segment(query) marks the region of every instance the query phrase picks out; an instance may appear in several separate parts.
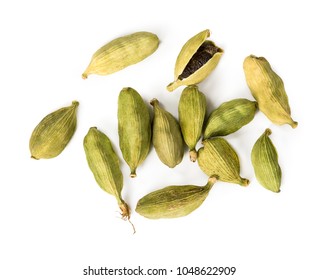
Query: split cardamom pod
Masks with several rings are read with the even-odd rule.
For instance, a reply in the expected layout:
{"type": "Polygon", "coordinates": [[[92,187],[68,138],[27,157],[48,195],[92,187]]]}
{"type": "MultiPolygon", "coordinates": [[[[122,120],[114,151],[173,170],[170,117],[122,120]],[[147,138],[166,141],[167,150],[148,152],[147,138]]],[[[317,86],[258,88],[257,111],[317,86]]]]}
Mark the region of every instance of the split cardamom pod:
{"type": "Polygon", "coordinates": [[[246,78],[247,84],[252,94],[258,103],[259,109],[274,123],[279,125],[288,124],[294,128],[299,124],[291,118],[291,111],[288,100],[288,97],[286,93],[282,79],[274,72],[269,63],[264,57],[258,57],[251,55],[244,60],[243,66],[246,78]]]}
{"type": "Polygon", "coordinates": [[[241,177],[240,174],[240,165],[238,156],[235,151],[231,146],[225,139],[221,138],[211,138],[203,141],[204,147],[200,148],[198,152],[198,162],[199,166],[203,172],[209,176],[217,175],[219,180],[221,181],[238,184],[242,186],[246,186],[249,184],[249,180],[241,177]]]}
{"type": "Polygon", "coordinates": [[[178,186],[175,185],[169,186],[164,188],[150,193],[145,196],[138,201],[136,208],[136,212],[145,217],[150,219],[171,218],[176,218],[188,215],[199,207],[203,203],[212,187],[218,178],[211,176],[205,186],[186,185],[178,186]]]}
{"type": "Polygon", "coordinates": [[[121,194],[123,186],[123,177],[122,173],[120,169],[120,162],[118,157],[113,148],[110,140],[104,133],[100,131],[95,127],[91,127],[88,132],[84,139],[83,144],[87,160],[89,167],[93,174],[96,181],[101,188],[103,190],[116,198],[118,204],[121,211],[122,218],[125,220],[130,218],[130,212],[129,208],[127,204],[122,198],[121,194]]]}
{"type": "Polygon", "coordinates": [[[179,124],[173,115],[168,112],[161,107],[157,99],[153,99],[150,103],[153,107],[154,113],[152,128],[153,137],[152,138],[153,145],[158,156],[161,161],[166,165],[171,168],[173,168],[181,162],[183,158],[184,150],[183,140],[179,124]]]}
{"type": "Polygon", "coordinates": [[[199,88],[195,85],[187,87],[183,90],[180,98],[178,107],[179,117],[179,121],[183,137],[183,138],[189,149],[190,161],[195,162],[197,158],[196,144],[199,140],[201,136],[203,124],[205,118],[206,110],[206,99],[204,94],[197,89],[199,88]]]}
{"type": "Polygon", "coordinates": [[[132,178],[136,176],[136,169],[145,159],[149,153],[151,142],[151,123],[150,114],[147,107],[139,93],[132,88],[127,87],[122,89],[118,98],[118,130],[120,147],[124,159],[130,168],[132,178]]]}
{"type": "Polygon", "coordinates": [[[209,40],[205,40],[210,36],[210,32],[208,29],[199,33],[187,41],[182,48],[177,58],[175,65],[174,78],[174,82],[170,83],[167,87],[168,91],[172,91],[182,85],[190,85],[197,84],[205,79],[215,68],[219,62],[220,58],[224,51],[222,49],[215,45],[215,43],[209,40]]]}
{"type": "Polygon", "coordinates": [[[31,157],[35,159],[46,159],[53,158],[59,155],[65,148],[71,139],[75,132],[76,128],[77,120],[76,116],[77,108],[80,102],[73,101],[71,106],[61,108],[49,114],[41,120],[41,121],[34,129],[30,138],[29,144],[29,148],[31,153],[31,157]]]}
{"type": "Polygon", "coordinates": [[[266,129],[264,133],[259,137],[253,147],[251,154],[251,159],[255,174],[258,181],[263,187],[269,190],[277,193],[280,192],[281,178],[282,173],[278,161],[278,155],[275,147],[269,137],[271,133],[271,129],[266,129]]]}
{"type": "Polygon", "coordinates": [[[238,130],[242,127],[250,122],[254,118],[257,107],[257,102],[248,100],[243,98],[240,98],[225,102],[222,104],[209,115],[204,132],[204,139],[207,139],[211,137],[221,136],[225,136],[230,134],[238,130]]]}
{"type": "Polygon", "coordinates": [[[125,68],[129,66],[137,63],[143,60],[149,56],[157,50],[159,43],[159,39],[155,34],[148,32],[137,32],[132,34],[121,37],[115,39],[103,46],[94,53],[88,66],[84,73],[82,74],[82,78],[85,79],[91,74],[106,75],[116,72],[125,68]]]}

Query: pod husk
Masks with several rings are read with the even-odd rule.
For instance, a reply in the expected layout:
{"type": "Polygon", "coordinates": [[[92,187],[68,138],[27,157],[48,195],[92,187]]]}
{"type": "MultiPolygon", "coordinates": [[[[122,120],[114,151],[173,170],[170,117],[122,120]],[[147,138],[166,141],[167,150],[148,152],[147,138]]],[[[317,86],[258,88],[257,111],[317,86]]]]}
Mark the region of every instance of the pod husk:
{"type": "Polygon", "coordinates": [[[288,100],[288,97],[286,93],[282,79],[274,72],[269,63],[264,57],[258,57],[251,55],[245,58],[243,65],[247,84],[253,96],[258,103],[259,108],[273,123],[278,125],[289,124],[293,128],[297,127],[298,123],[291,118],[291,111],[288,100]]]}
{"type": "Polygon", "coordinates": [[[183,91],[180,98],[178,107],[179,117],[179,121],[183,137],[184,140],[190,151],[190,159],[192,162],[196,162],[197,156],[196,145],[199,140],[201,136],[202,130],[206,112],[206,98],[204,94],[197,89],[199,88],[195,85],[186,87],[183,91]]]}
{"type": "Polygon", "coordinates": [[[75,132],[77,123],[77,119],[76,115],[79,102],[73,101],[71,106],[61,108],[49,114],[41,120],[41,122],[37,125],[33,131],[29,141],[29,147],[31,154],[31,158],[38,159],[48,159],[53,158],[59,155],[65,148],[70,141],[73,136],[75,132]]]}
{"type": "Polygon", "coordinates": [[[203,143],[204,147],[200,148],[198,152],[198,164],[202,171],[208,176],[217,175],[219,180],[221,181],[238,184],[242,186],[246,186],[249,184],[249,180],[241,177],[240,174],[240,165],[238,156],[235,151],[231,146],[225,139],[221,138],[211,138],[213,139],[204,140],[203,143]]]}
{"type": "Polygon", "coordinates": [[[152,128],[152,139],[153,145],[158,156],[161,161],[166,165],[171,168],[173,168],[181,162],[183,158],[184,150],[184,145],[182,136],[179,124],[173,115],[168,112],[161,107],[157,99],[154,99],[150,102],[153,107],[154,113],[152,128]]]}
{"type": "Polygon", "coordinates": [[[111,41],[99,49],[94,53],[88,66],[82,75],[82,78],[85,79],[91,74],[104,75],[108,75],[119,71],[129,66],[137,63],[143,60],[149,56],[157,50],[159,44],[159,40],[156,34],[148,32],[137,32],[121,37],[117,38],[111,41]]]}
{"type": "Polygon", "coordinates": [[[272,133],[270,129],[266,129],[264,133],[259,137],[253,147],[251,154],[251,158],[252,164],[254,168],[255,175],[259,183],[265,188],[271,191],[276,193],[280,192],[281,180],[282,174],[280,166],[278,162],[278,156],[277,151],[271,140],[268,136],[272,133]]]}
{"type": "Polygon", "coordinates": [[[138,92],[132,88],[128,87],[122,89],[118,98],[118,131],[120,148],[124,159],[130,168],[131,173],[130,175],[133,179],[136,175],[136,169],[146,158],[149,152],[151,144],[151,120],[149,111],[147,106],[138,92]]]}
{"type": "Polygon", "coordinates": [[[205,40],[210,36],[210,32],[208,29],[199,33],[191,38],[185,43],[180,52],[178,56],[175,64],[174,77],[174,81],[167,86],[167,91],[172,91],[182,85],[192,85],[197,84],[204,80],[216,67],[224,51],[220,48],[215,45],[215,43],[209,40],[205,40]],[[203,65],[186,78],[182,78],[181,75],[191,60],[199,49],[204,43],[209,43],[214,50],[212,55],[209,60],[202,63],[199,63],[203,65]]]}
{"type": "Polygon", "coordinates": [[[188,215],[198,208],[202,204],[206,198],[217,179],[216,177],[211,177],[205,186],[183,185],[177,185],[169,186],[159,190],[150,193],[145,196],[138,201],[136,208],[136,212],[145,217],[150,219],[171,218],[175,218],[182,217],[188,215]]]}
{"type": "Polygon", "coordinates": [[[216,109],[212,111],[207,120],[203,138],[207,139],[211,137],[225,136],[235,132],[253,120],[257,107],[258,107],[257,102],[242,98],[240,98],[225,102],[216,109]]]}

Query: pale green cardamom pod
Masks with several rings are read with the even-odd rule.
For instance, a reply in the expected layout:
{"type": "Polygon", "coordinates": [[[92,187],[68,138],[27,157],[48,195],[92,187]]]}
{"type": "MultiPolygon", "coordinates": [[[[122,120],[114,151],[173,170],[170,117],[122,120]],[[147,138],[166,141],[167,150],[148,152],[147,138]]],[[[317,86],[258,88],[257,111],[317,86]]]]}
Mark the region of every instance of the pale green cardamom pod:
{"type": "Polygon", "coordinates": [[[121,37],[115,39],[103,46],[94,53],[92,57],[91,61],[84,73],[82,74],[82,78],[85,79],[91,74],[106,75],[116,72],[125,68],[129,66],[137,63],[143,60],[149,56],[157,50],[159,43],[159,39],[155,34],[148,32],[137,32],[132,34],[121,37]]]}
{"type": "Polygon", "coordinates": [[[65,148],[73,136],[76,129],[77,120],[76,116],[77,108],[79,104],[77,101],[73,101],[71,106],[61,108],[51,113],[42,119],[40,123],[36,126],[32,133],[29,143],[29,148],[31,153],[31,157],[35,159],[46,159],[53,158],[59,155],[65,148]]]}
{"type": "Polygon", "coordinates": [[[217,179],[217,178],[212,175],[205,186],[185,185],[177,185],[169,186],[159,190],[150,193],[145,196],[138,201],[136,208],[136,212],[145,217],[150,219],[171,218],[176,218],[188,215],[199,207],[203,203],[217,179]]]}
{"type": "Polygon", "coordinates": [[[186,87],[183,91],[180,98],[178,107],[179,117],[179,121],[183,137],[183,138],[189,149],[190,159],[192,162],[196,162],[197,156],[196,145],[199,140],[201,136],[203,124],[205,118],[206,110],[206,99],[204,94],[197,89],[199,88],[195,85],[186,87]]]}
{"type": "Polygon", "coordinates": [[[248,100],[243,98],[240,98],[225,102],[222,104],[209,115],[204,132],[204,139],[207,139],[211,137],[221,136],[225,136],[235,132],[245,125],[252,121],[253,117],[254,118],[257,107],[257,102],[248,100]]]}
{"type": "Polygon", "coordinates": [[[112,195],[116,198],[118,204],[121,211],[122,218],[129,220],[130,216],[130,211],[128,206],[122,198],[121,194],[123,186],[123,177],[122,173],[120,169],[120,162],[118,157],[113,148],[110,140],[104,133],[100,131],[95,127],[91,127],[88,132],[84,139],[83,143],[87,161],[90,169],[92,172],[96,181],[101,188],[103,190],[112,195]]]}
{"type": "Polygon", "coordinates": [[[240,165],[238,156],[235,151],[231,146],[225,139],[221,138],[211,138],[213,139],[204,140],[203,143],[204,147],[200,148],[198,152],[198,163],[201,170],[209,176],[217,175],[219,180],[221,181],[238,184],[242,186],[246,186],[249,184],[249,180],[241,177],[240,174],[240,165]]]}
{"type": "Polygon", "coordinates": [[[251,55],[244,60],[243,66],[246,78],[247,84],[252,94],[258,103],[259,109],[274,123],[279,125],[288,124],[294,128],[299,124],[291,118],[291,111],[288,100],[288,97],[285,90],[283,81],[272,69],[268,61],[263,57],[258,57],[251,55]]]}
{"type": "Polygon", "coordinates": [[[127,88],[123,88],[118,97],[118,130],[120,147],[124,159],[130,168],[131,172],[130,177],[136,177],[136,169],[145,159],[149,153],[151,142],[151,122],[149,110],[138,92],[132,88],[128,87],[127,88]]]}
{"type": "Polygon", "coordinates": [[[174,82],[170,83],[167,87],[168,91],[172,91],[182,85],[190,85],[197,84],[202,81],[214,70],[218,63],[224,51],[222,49],[215,45],[215,43],[209,40],[205,40],[210,36],[210,32],[208,29],[201,32],[194,36],[185,43],[180,52],[177,58],[175,65],[174,78],[174,82]]]}
{"type": "Polygon", "coordinates": [[[252,164],[254,168],[255,175],[259,183],[264,187],[269,190],[277,193],[280,192],[281,178],[282,173],[278,161],[278,155],[275,147],[269,137],[271,133],[271,129],[266,129],[264,133],[257,140],[253,147],[251,154],[251,158],[252,164]]]}
{"type": "Polygon", "coordinates": [[[153,107],[154,111],[154,115],[152,127],[152,141],[156,152],[160,160],[166,165],[171,168],[173,168],[181,162],[183,158],[184,150],[184,145],[180,128],[179,124],[175,117],[161,107],[157,99],[154,99],[150,102],[153,107]]]}

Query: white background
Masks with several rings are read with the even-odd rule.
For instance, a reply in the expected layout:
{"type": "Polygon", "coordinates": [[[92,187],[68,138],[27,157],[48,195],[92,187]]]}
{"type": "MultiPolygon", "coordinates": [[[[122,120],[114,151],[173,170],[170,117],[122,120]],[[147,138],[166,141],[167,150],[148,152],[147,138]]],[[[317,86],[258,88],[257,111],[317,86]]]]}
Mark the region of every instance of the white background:
{"type": "Polygon", "coordinates": [[[318,62],[318,11],[315,1],[136,1],[2,1],[0,5],[0,118],[1,126],[0,149],[0,279],[69,279],[130,279],[124,276],[94,277],[82,275],[85,267],[134,268],[140,264],[143,268],[164,268],[174,271],[166,277],[144,277],[148,279],[259,279],[319,279],[318,262],[319,237],[318,222],[319,205],[318,164],[318,62]],[[260,111],[250,124],[226,138],[237,151],[241,161],[241,175],[252,180],[247,189],[237,185],[218,182],[201,207],[190,215],[183,218],[167,220],[148,220],[134,212],[136,201],[149,192],[173,184],[189,184],[204,185],[207,179],[196,164],[189,162],[186,150],[183,162],[172,170],[161,163],[153,148],[144,163],[137,169],[137,179],[129,179],[129,170],[122,158],[118,146],[117,123],[117,99],[121,88],[129,86],[135,88],[147,102],[156,96],[166,109],[177,117],[177,107],[182,87],[171,93],[166,92],[166,85],[172,81],[175,61],[182,45],[191,37],[204,29],[211,29],[211,39],[225,51],[216,70],[198,87],[206,94],[209,112],[225,101],[241,97],[253,100],[245,81],[242,65],[244,58],[251,54],[266,57],[276,71],[284,80],[292,111],[292,116],[300,125],[296,128],[273,125],[260,111]],[[96,126],[109,136],[121,160],[125,181],[123,196],[132,209],[131,220],[138,231],[133,236],[130,224],[122,221],[114,198],[101,190],[96,183],[87,165],[82,145],[83,138],[91,126],[96,126]],[[97,48],[117,37],[143,30],[156,33],[161,42],[157,51],[145,61],[108,76],[91,76],[85,81],[80,77],[97,48]],[[61,107],[70,105],[72,100],[79,100],[78,127],[73,138],[61,155],[54,159],[37,161],[30,159],[29,138],[34,128],[45,115],[61,107]],[[256,181],[250,161],[250,152],[253,144],[268,126],[273,132],[271,139],[277,148],[283,173],[282,193],[275,194],[262,188],[256,181]],[[234,276],[176,276],[177,266],[235,266],[238,270],[234,276]]]}

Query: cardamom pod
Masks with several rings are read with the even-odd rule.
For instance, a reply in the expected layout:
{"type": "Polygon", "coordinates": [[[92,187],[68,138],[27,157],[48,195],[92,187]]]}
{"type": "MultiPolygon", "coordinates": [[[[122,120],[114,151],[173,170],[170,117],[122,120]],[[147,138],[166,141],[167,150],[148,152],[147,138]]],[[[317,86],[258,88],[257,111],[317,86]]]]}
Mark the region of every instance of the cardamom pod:
{"type": "Polygon", "coordinates": [[[206,99],[204,94],[197,89],[199,88],[195,85],[186,87],[183,91],[180,98],[178,107],[180,127],[182,132],[183,138],[189,149],[190,161],[195,162],[197,158],[196,144],[199,140],[201,136],[203,124],[206,112],[206,99]]]}
{"type": "Polygon", "coordinates": [[[247,84],[252,94],[258,103],[259,109],[274,123],[279,125],[288,124],[294,128],[299,124],[291,118],[291,111],[288,100],[288,97],[285,90],[283,81],[272,69],[268,61],[263,57],[258,57],[251,55],[244,60],[243,66],[246,78],[247,84]]]}
{"type": "Polygon", "coordinates": [[[129,208],[127,204],[122,198],[121,194],[123,186],[123,177],[122,173],[120,169],[120,162],[118,157],[113,148],[110,140],[104,133],[100,131],[95,127],[91,127],[88,132],[84,139],[83,144],[87,160],[89,167],[93,174],[96,181],[102,190],[103,190],[116,198],[118,204],[121,211],[122,218],[125,220],[130,220],[130,212],[129,208]]]}
{"type": "Polygon", "coordinates": [[[159,39],[155,34],[148,32],[137,32],[132,34],[121,37],[115,39],[103,46],[94,53],[91,59],[91,61],[84,73],[82,74],[82,78],[85,79],[91,74],[106,75],[116,72],[125,68],[129,66],[137,63],[143,60],[149,56],[157,50],[159,43],[159,39]]]}
{"type": "Polygon", "coordinates": [[[79,102],[73,101],[71,106],[61,108],[49,114],[41,120],[41,121],[34,129],[30,138],[29,144],[29,148],[31,153],[31,157],[35,159],[46,159],[53,158],[59,155],[65,148],[73,136],[76,129],[76,125],[77,121],[76,117],[76,113],[79,102]]]}
{"type": "Polygon", "coordinates": [[[147,107],[139,93],[132,88],[128,87],[122,89],[118,98],[118,130],[120,147],[124,159],[130,168],[131,172],[131,177],[136,177],[136,169],[145,159],[149,153],[151,142],[151,123],[150,114],[147,107]]]}
{"type": "Polygon", "coordinates": [[[201,32],[194,36],[185,43],[180,52],[178,56],[175,64],[174,81],[167,86],[168,91],[172,91],[182,85],[190,85],[197,84],[205,79],[215,68],[219,62],[220,58],[224,51],[222,49],[215,45],[215,43],[209,40],[205,40],[210,36],[210,32],[208,29],[201,32]]]}
{"type": "Polygon", "coordinates": [[[171,218],[176,218],[188,215],[199,207],[203,203],[212,187],[218,178],[211,176],[205,186],[184,185],[180,186],[173,185],[164,188],[150,193],[145,196],[138,201],[136,208],[136,212],[145,217],[150,219],[171,218]]]}
{"type": "Polygon", "coordinates": [[[278,161],[278,155],[275,147],[269,137],[271,133],[271,129],[266,129],[264,133],[259,137],[253,147],[251,154],[251,159],[255,174],[258,181],[263,187],[269,190],[277,193],[280,192],[281,178],[282,173],[278,161]]]}
{"type": "Polygon", "coordinates": [[[225,136],[230,134],[238,130],[242,127],[250,122],[254,118],[257,107],[257,102],[248,100],[243,98],[240,98],[225,102],[222,104],[209,115],[204,132],[204,139],[207,139],[211,137],[221,136],[225,136]]]}
{"type": "Polygon", "coordinates": [[[239,159],[235,151],[225,139],[221,138],[211,138],[203,141],[204,147],[200,148],[198,152],[198,163],[201,170],[209,176],[217,175],[219,180],[221,181],[238,184],[242,186],[247,186],[250,180],[240,177],[240,166],[239,159]]]}
{"type": "Polygon", "coordinates": [[[152,130],[153,134],[152,141],[156,152],[160,160],[166,165],[172,169],[182,161],[184,152],[184,148],[182,136],[179,124],[177,120],[168,112],[161,107],[160,107],[158,99],[153,99],[150,103],[153,107],[154,113],[154,117],[152,126],[152,130]]]}

